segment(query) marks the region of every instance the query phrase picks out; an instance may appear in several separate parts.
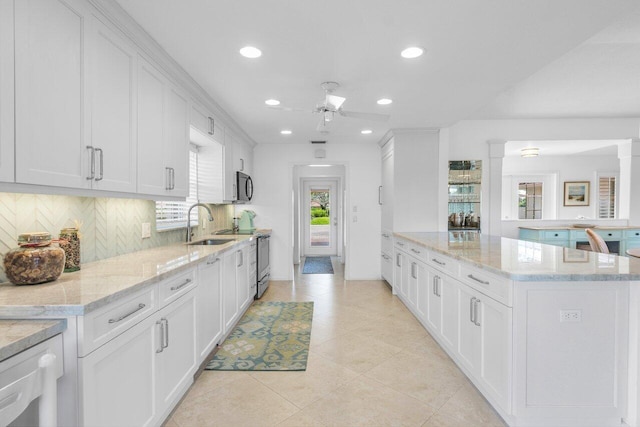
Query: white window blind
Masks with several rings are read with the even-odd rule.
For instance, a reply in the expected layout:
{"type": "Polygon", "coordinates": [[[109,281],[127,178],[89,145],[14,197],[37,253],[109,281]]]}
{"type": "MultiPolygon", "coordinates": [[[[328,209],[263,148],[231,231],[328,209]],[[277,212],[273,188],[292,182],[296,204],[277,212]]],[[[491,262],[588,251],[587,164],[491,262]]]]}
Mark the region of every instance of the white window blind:
{"type": "Polygon", "coordinates": [[[616,218],[616,176],[599,176],[598,181],[598,218],[603,219],[611,219],[616,218]]]}
{"type": "MultiPolygon", "coordinates": [[[[189,207],[198,202],[197,185],[197,179],[198,163],[197,148],[191,147],[189,159],[189,195],[185,201],[156,201],[156,230],[167,230],[187,227],[187,215],[189,207]]],[[[192,226],[197,226],[198,222],[198,209],[194,208],[191,213],[190,221],[192,226]]]]}

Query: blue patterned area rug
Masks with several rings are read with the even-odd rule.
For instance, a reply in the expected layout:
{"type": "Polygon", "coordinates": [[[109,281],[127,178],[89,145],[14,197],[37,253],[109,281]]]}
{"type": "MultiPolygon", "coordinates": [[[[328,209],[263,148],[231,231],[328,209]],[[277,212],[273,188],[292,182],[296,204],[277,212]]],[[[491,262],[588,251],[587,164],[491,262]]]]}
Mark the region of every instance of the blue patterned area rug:
{"type": "Polygon", "coordinates": [[[247,311],[238,324],[206,367],[207,370],[240,371],[302,371],[306,370],[309,348],[314,302],[290,302],[256,301],[247,311]]]}
{"type": "Polygon", "coordinates": [[[303,274],[334,274],[334,271],[332,267],[331,258],[328,256],[323,256],[319,257],[305,257],[305,263],[303,269],[303,274]]]}

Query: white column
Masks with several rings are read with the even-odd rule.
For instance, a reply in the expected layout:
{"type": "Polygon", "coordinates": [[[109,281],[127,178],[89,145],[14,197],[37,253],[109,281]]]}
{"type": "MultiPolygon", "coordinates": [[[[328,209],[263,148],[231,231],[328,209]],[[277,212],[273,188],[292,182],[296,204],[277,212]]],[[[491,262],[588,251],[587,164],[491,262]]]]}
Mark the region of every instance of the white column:
{"type": "Polygon", "coordinates": [[[502,234],[502,176],[503,160],[505,153],[505,145],[507,141],[503,140],[488,140],[489,150],[489,191],[488,218],[481,218],[481,226],[483,234],[489,234],[499,236],[502,234]]]}
{"type": "Polygon", "coordinates": [[[620,162],[620,179],[618,200],[619,218],[628,219],[630,225],[640,225],[640,189],[638,189],[638,183],[640,183],[640,139],[633,139],[619,144],[618,151],[618,155],[620,162]]]}

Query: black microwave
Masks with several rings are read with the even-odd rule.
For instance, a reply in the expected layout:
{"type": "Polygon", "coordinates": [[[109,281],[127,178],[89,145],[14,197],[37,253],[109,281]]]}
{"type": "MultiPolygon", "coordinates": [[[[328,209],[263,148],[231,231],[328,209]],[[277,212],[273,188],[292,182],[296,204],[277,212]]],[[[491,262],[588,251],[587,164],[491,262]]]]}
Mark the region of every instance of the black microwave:
{"type": "Polygon", "coordinates": [[[248,175],[238,171],[236,174],[236,183],[237,195],[236,200],[240,202],[247,202],[252,200],[253,194],[253,183],[251,177],[248,175]]]}

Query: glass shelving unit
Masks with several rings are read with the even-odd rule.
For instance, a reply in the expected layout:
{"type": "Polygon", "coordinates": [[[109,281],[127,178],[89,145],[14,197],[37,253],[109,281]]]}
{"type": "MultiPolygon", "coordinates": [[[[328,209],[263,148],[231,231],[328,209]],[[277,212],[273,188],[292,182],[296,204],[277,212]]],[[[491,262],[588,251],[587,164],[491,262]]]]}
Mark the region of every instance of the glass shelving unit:
{"type": "Polygon", "coordinates": [[[465,160],[463,161],[450,161],[449,166],[448,189],[448,227],[449,231],[480,231],[481,184],[482,168],[482,160],[465,160]]]}

